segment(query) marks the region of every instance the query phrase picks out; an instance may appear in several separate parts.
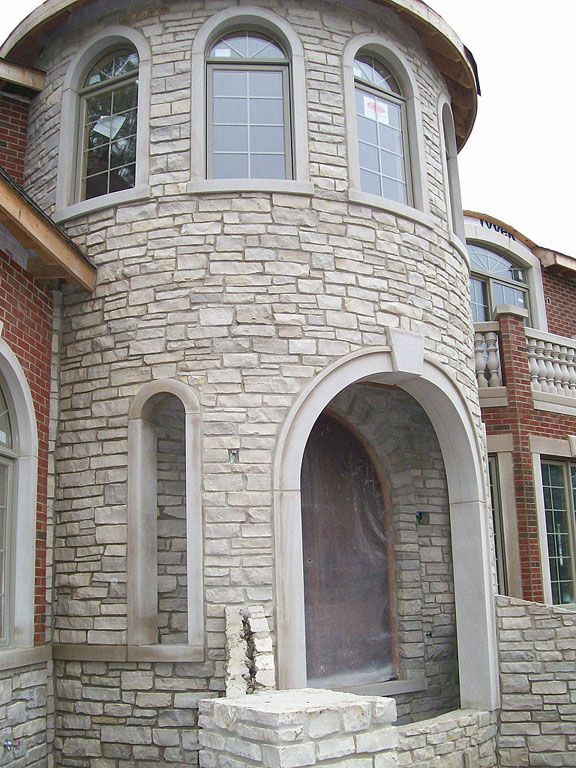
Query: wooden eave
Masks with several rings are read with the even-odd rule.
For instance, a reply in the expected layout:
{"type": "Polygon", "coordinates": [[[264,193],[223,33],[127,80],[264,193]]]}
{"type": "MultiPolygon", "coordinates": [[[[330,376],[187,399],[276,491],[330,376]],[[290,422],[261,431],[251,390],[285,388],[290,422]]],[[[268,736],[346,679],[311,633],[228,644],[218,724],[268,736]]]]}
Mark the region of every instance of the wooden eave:
{"type": "MultiPolygon", "coordinates": [[[[372,0],[377,4],[390,9],[405,23],[417,33],[427,50],[432,61],[444,77],[452,99],[457,145],[460,150],[467,141],[475,122],[479,89],[474,62],[470,54],[453,31],[444,20],[421,0],[372,0]]],[[[12,33],[0,49],[0,56],[9,57],[11,61],[29,65],[34,63],[46,40],[58,28],[63,28],[71,14],[89,5],[93,0],[48,0],[29,15],[12,33]]],[[[348,1],[354,8],[353,0],[348,1]]]]}
{"type": "Polygon", "coordinates": [[[19,86],[34,93],[39,92],[44,88],[45,80],[45,73],[37,69],[8,61],[4,59],[0,59],[0,90],[2,90],[7,83],[19,86]]]}
{"type": "Polygon", "coordinates": [[[0,221],[23,247],[33,251],[35,257],[28,259],[27,270],[35,277],[45,280],[63,280],[80,285],[90,291],[94,290],[96,282],[96,271],[78,247],[74,245],[56,225],[27,199],[17,187],[0,174],[0,221]]]}
{"type": "Polygon", "coordinates": [[[548,249],[537,247],[534,251],[534,253],[540,261],[543,267],[546,271],[570,280],[576,280],[576,258],[557,252],[548,249]]]}

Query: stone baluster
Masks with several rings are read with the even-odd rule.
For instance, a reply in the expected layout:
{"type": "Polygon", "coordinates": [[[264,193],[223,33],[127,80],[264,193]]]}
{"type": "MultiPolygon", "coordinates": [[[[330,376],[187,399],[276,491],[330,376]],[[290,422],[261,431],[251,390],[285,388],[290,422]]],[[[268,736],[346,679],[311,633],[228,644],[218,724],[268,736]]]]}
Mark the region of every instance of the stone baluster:
{"type": "Polygon", "coordinates": [[[531,378],[532,389],[536,391],[541,391],[541,387],[538,378],[538,373],[539,367],[536,353],[537,349],[537,340],[528,336],[527,341],[528,357],[530,378],[531,378]]]}
{"type": "Polygon", "coordinates": [[[567,365],[569,377],[568,379],[569,393],[570,397],[576,397],[576,348],[568,348],[567,355],[567,365]]]}
{"type": "Polygon", "coordinates": [[[498,332],[490,331],[485,334],[487,354],[487,361],[486,365],[488,374],[488,386],[490,387],[501,386],[502,383],[500,371],[500,365],[498,345],[498,332]]]}
{"type": "Polygon", "coordinates": [[[556,394],[557,392],[554,382],[555,374],[553,362],[553,346],[552,342],[545,342],[544,347],[546,374],[546,391],[550,394],[556,394]]]}
{"type": "Polygon", "coordinates": [[[536,356],[538,371],[539,392],[548,392],[546,377],[545,345],[543,341],[537,338],[536,343],[536,356]]]}
{"type": "Polygon", "coordinates": [[[475,332],[474,337],[475,361],[476,376],[479,388],[484,388],[488,387],[488,380],[486,376],[486,349],[484,336],[484,332],[475,332]]]}
{"type": "Polygon", "coordinates": [[[562,344],[559,349],[559,363],[561,374],[561,378],[560,385],[562,394],[569,397],[569,372],[567,364],[567,358],[568,348],[562,344]]]}
{"type": "Polygon", "coordinates": [[[552,362],[554,373],[554,385],[556,394],[563,395],[562,382],[562,372],[560,362],[560,345],[555,343],[552,346],[552,362]]]}

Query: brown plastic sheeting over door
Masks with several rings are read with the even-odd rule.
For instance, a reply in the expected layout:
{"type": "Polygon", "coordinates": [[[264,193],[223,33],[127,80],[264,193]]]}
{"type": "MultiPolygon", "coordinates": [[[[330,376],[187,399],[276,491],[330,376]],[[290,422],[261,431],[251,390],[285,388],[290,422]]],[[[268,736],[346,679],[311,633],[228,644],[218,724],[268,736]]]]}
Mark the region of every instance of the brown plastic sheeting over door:
{"type": "Polygon", "coordinates": [[[342,685],[390,679],[393,675],[393,655],[390,610],[387,534],[383,494],[375,468],[365,448],[352,432],[335,419],[321,414],[309,436],[302,465],[302,518],[307,666],[309,684],[342,685]]]}

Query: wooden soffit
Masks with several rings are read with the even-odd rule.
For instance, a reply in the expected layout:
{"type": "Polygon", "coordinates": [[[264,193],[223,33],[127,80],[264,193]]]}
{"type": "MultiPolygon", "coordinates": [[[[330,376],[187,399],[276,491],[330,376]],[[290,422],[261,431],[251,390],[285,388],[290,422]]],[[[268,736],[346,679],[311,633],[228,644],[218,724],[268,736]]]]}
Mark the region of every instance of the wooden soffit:
{"type": "Polygon", "coordinates": [[[13,236],[21,246],[34,254],[28,261],[26,269],[31,274],[39,279],[52,280],[62,279],[82,286],[90,291],[94,289],[96,281],[96,271],[78,247],[44,214],[24,194],[21,190],[2,173],[0,173],[0,222],[13,236]]]}
{"type": "MultiPolygon", "coordinates": [[[[468,139],[476,118],[479,89],[475,63],[471,54],[444,20],[421,0],[372,0],[375,4],[388,8],[395,12],[403,22],[415,30],[427,49],[431,59],[444,77],[451,95],[458,149],[462,148],[468,139]]],[[[33,66],[48,36],[58,27],[63,27],[71,14],[95,0],[46,0],[18,25],[0,48],[0,57],[5,57],[16,63],[33,66]]],[[[132,4],[137,4],[139,0],[126,0],[122,8],[132,4]]],[[[355,0],[344,0],[345,4],[355,5],[355,0]]]]}

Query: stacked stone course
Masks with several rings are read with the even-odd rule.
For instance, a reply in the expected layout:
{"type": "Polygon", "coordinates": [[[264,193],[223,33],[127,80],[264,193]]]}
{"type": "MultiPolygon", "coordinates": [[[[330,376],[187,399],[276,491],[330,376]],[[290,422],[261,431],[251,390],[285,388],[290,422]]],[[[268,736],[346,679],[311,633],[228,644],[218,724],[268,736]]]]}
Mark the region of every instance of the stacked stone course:
{"type": "Polygon", "coordinates": [[[564,768],[576,767],[576,612],[499,596],[497,602],[500,672],[502,698],[498,744],[500,765],[504,768],[520,768],[525,765],[564,768]]]}

